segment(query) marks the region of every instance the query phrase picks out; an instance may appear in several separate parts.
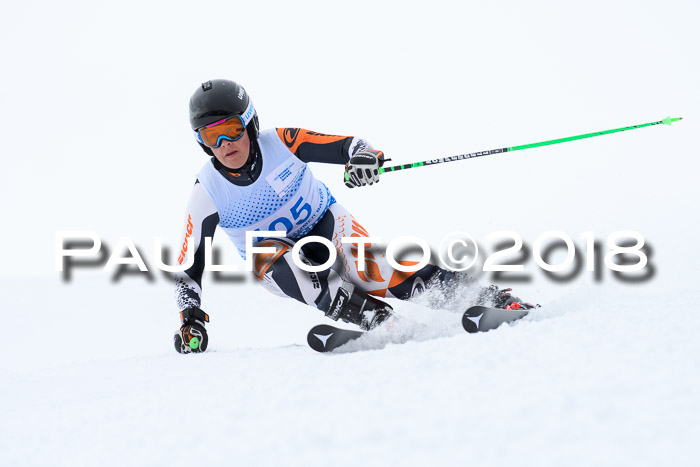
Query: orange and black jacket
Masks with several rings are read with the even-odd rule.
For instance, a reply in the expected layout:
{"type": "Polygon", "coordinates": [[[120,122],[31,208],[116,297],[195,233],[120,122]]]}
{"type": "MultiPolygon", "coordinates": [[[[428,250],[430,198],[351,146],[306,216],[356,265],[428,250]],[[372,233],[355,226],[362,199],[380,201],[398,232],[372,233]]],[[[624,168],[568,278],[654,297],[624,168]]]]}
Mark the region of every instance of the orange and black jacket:
{"type": "Polygon", "coordinates": [[[337,164],[343,164],[347,163],[350,157],[360,150],[367,149],[371,147],[367,142],[361,139],[347,136],[339,136],[324,134],[298,128],[279,128],[276,130],[279,137],[291,151],[301,160],[308,163],[315,162],[337,164]]]}

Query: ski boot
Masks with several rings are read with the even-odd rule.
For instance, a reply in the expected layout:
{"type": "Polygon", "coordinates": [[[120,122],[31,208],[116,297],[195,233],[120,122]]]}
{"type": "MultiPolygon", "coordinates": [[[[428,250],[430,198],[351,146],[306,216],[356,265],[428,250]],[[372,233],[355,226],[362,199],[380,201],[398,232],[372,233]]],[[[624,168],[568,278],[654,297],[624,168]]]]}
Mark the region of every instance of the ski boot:
{"type": "Polygon", "coordinates": [[[336,321],[340,319],[345,322],[357,325],[364,331],[368,331],[380,325],[392,316],[393,308],[386,303],[370,295],[356,287],[349,282],[345,282],[342,287],[339,287],[335,297],[325,315],[336,321]]]}
{"type": "Polygon", "coordinates": [[[527,310],[537,308],[540,306],[538,305],[522,301],[519,297],[513,296],[511,294],[512,288],[500,289],[497,285],[492,285],[484,289],[480,295],[479,302],[488,304],[490,300],[492,303],[491,307],[499,309],[516,310],[520,309],[527,310]]]}

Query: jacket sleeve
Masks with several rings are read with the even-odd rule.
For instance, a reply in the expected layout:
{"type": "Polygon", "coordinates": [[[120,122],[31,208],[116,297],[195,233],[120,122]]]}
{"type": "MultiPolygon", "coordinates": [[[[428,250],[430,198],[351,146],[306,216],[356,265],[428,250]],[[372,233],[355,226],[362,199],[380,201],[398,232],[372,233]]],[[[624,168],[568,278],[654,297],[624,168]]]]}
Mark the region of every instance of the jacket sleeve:
{"type": "Polygon", "coordinates": [[[183,272],[175,273],[175,292],[178,309],[181,311],[192,306],[201,307],[202,281],[204,266],[204,237],[213,237],[219,221],[219,215],[213,202],[197,179],[188,201],[182,236],[182,242],[179,246],[178,264],[182,264],[187,262],[189,255],[194,255],[194,262],[192,266],[183,272]],[[188,251],[187,240],[191,236],[194,241],[193,251],[188,251]]]}
{"type": "Polygon", "coordinates": [[[315,162],[335,164],[346,164],[352,155],[364,149],[372,149],[371,145],[365,140],[357,137],[328,135],[298,128],[276,128],[277,133],[282,142],[301,160],[305,162],[315,162]]]}

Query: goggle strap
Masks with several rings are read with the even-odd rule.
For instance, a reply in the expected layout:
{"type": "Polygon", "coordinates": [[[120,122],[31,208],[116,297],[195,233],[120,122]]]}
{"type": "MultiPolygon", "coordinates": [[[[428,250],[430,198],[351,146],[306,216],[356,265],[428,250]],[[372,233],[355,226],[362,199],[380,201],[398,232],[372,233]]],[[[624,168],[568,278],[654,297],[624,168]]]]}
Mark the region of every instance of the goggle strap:
{"type": "Polygon", "coordinates": [[[252,119],[255,113],[255,109],[252,102],[252,99],[249,99],[249,102],[247,107],[245,111],[241,114],[241,118],[246,128],[252,119]]]}

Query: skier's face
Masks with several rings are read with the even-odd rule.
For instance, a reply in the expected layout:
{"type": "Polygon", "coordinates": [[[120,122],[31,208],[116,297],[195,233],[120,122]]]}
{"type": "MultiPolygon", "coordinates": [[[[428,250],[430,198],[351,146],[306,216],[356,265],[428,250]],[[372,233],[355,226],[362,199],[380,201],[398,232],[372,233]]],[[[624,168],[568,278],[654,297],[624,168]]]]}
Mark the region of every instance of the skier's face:
{"type": "Polygon", "coordinates": [[[232,141],[226,140],[222,141],[221,146],[217,148],[211,148],[217,160],[224,166],[231,169],[238,169],[242,167],[248,159],[250,147],[250,140],[247,132],[245,132],[243,136],[236,141],[232,141]]]}

